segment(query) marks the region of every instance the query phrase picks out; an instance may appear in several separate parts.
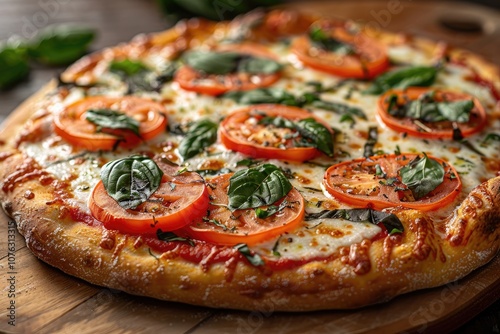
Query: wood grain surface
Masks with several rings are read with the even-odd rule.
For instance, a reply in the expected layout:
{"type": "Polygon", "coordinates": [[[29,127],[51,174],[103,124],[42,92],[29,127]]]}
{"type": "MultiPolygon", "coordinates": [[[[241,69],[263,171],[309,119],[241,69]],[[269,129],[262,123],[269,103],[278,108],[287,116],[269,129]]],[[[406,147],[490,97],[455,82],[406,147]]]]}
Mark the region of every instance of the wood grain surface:
{"type": "MultiPolygon", "coordinates": [[[[459,332],[466,333],[491,331],[498,327],[500,287],[500,257],[464,279],[439,288],[416,292],[399,297],[390,302],[354,311],[329,311],[292,314],[274,312],[272,305],[262,305],[261,311],[247,312],[209,309],[133,296],[117,291],[94,286],[76,278],[70,277],[36,259],[27,248],[22,237],[16,233],[9,239],[11,228],[5,215],[0,214],[0,332],[13,333],[220,333],[334,333],[449,332],[468,322],[459,332]],[[8,325],[11,299],[15,301],[15,326],[8,325]],[[15,289],[15,298],[8,297],[11,289],[15,289]],[[496,305],[483,311],[494,301],[496,305]],[[14,244],[15,252],[8,251],[14,244]]],[[[325,14],[358,20],[393,31],[400,31],[446,41],[450,44],[471,49],[500,65],[500,14],[493,10],[462,2],[408,1],[374,1],[296,2],[287,5],[325,14]],[[450,29],[442,22],[451,19],[480,23],[480,31],[463,31],[450,29]]],[[[76,21],[99,29],[100,37],[95,45],[95,49],[125,41],[138,33],[162,30],[168,26],[152,1],[136,0],[121,1],[79,0],[3,0],[0,9],[0,40],[13,35],[29,34],[29,22],[43,26],[55,22],[76,21]]],[[[0,92],[0,116],[6,116],[21,102],[43,86],[62,69],[36,66],[29,80],[6,92],[0,92]]],[[[13,114],[3,126],[7,126],[17,118],[26,116],[13,114]]]]}

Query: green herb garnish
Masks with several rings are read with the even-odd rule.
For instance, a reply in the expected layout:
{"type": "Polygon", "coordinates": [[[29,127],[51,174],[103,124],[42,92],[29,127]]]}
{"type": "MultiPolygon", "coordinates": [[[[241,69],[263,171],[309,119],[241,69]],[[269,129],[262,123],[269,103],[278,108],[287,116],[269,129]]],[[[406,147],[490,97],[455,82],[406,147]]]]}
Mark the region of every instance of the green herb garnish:
{"type": "Polygon", "coordinates": [[[108,162],[102,167],[101,174],[101,179],[107,192],[112,198],[116,200],[119,205],[125,209],[134,209],[139,205],[147,201],[152,194],[158,189],[163,175],[162,171],[153,160],[147,157],[134,155],[133,156],[108,162]]]}

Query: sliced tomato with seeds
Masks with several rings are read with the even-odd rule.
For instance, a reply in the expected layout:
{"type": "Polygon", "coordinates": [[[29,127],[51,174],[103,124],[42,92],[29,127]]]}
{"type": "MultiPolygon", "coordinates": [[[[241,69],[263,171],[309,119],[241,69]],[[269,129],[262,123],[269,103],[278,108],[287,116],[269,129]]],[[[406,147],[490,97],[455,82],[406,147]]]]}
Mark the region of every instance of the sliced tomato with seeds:
{"type": "MultiPolygon", "coordinates": [[[[225,74],[207,74],[199,71],[185,64],[175,72],[174,81],[178,83],[180,87],[186,90],[204,94],[216,96],[231,91],[241,91],[250,90],[262,87],[267,87],[278,81],[281,77],[281,71],[270,73],[258,73],[236,72],[225,74]]],[[[243,43],[241,44],[229,44],[218,47],[216,51],[221,53],[228,52],[235,52],[245,56],[252,56],[276,60],[276,56],[262,45],[251,43],[243,43]]]]}
{"type": "Polygon", "coordinates": [[[192,172],[185,172],[178,174],[180,169],[163,163],[157,163],[164,173],[160,186],[151,196],[148,200],[134,209],[124,209],[108,194],[101,181],[95,186],[89,200],[89,207],[93,216],[102,223],[107,229],[120,231],[128,234],[141,235],[155,235],[158,229],[165,231],[171,231],[179,229],[199,219],[206,214],[209,202],[209,198],[205,182],[199,174],[192,172]]]}
{"type": "Polygon", "coordinates": [[[354,31],[350,29],[344,24],[341,25],[328,22],[313,25],[310,29],[319,28],[330,37],[348,46],[352,52],[336,52],[317,46],[307,34],[294,39],[291,45],[292,52],[297,56],[297,58],[307,66],[320,71],[346,78],[353,78],[368,79],[373,78],[385,71],[389,66],[389,60],[384,46],[378,41],[369,37],[363,32],[358,30],[354,31]]]}
{"type": "Polygon", "coordinates": [[[95,96],[85,98],[68,106],[57,115],[54,120],[54,131],[67,142],[75,146],[92,151],[103,150],[111,150],[117,146],[128,148],[133,147],[144,141],[152,139],[165,131],[167,125],[166,110],[160,103],[148,99],[137,97],[120,97],[122,98],[99,96],[95,96]],[[117,112],[120,112],[133,119],[139,122],[139,137],[129,129],[99,129],[97,125],[87,120],[87,111],[98,109],[110,109],[117,112]]]}
{"type": "Polygon", "coordinates": [[[314,119],[328,129],[333,137],[333,132],[328,124],[317,118],[307,111],[300,108],[280,105],[268,104],[253,105],[237,111],[226,117],[221,123],[219,130],[221,142],[229,149],[256,158],[276,159],[296,161],[304,161],[312,159],[322,154],[317,148],[309,146],[298,146],[296,143],[302,138],[298,132],[292,129],[276,127],[259,123],[264,117],[280,117],[294,122],[310,118],[314,119]]]}
{"type": "Polygon", "coordinates": [[[445,173],[443,182],[428,194],[419,199],[415,199],[410,189],[402,182],[399,173],[400,169],[407,165],[419,155],[413,154],[402,154],[400,155],[383,155],[366,158],[362,158],[344,162],[328,167],[324,177],[323,184],[330,195],[342,202],[355,207],[365,207],[380,210],[384,208],[399,206],[426,211],[434,210],[445,206],[453,201],[461,190],[461,181],[459,175],[453,167],[441,159],[428,156],[443,166],[445,173]]]}
{"type": "MultiPolygon", "coordinates": [[[[266,218],[258,218],[254,209],[242,209],[231,211],[227,208],[229,201],[227,193],[229,185],[229,180],[233,173],[218,176],[209,181],[208,188],[209,189],[210,203],[207,216],[184,228],[182,232],[195,239],[206,241],[212,243],[224,245],[234,245],[239,243],[254,244],[267,240],[293,230],[302,222],[305,212],[305,207],[304,200],[298,191],[294,188],[280,201],[272,205],[278,205],[283,204],[283,209],[272,215],[266,218]]],[[[261,207],[265,211],[268,207],[261,207]]]]}
{"type": "Polygon", "coordinates": [[[479,100],[468,94],[451,91],[418,87],[411,87],[405,90],[391,90],[382,95],[379,99],[377,107],[377,112],[380,118],[385,125],[393,130],[401,133],[405,133],[411,136],[429,139],[454,139],[454,131],[459,131],[461,136],[467,137],[479,132],[484,128],[487,122],[487,116],[484,108],[479,101],[479,100]],[[402,108],[411,101],[415,101],[422,98],[432,92],[435,102],[451,102],[473,100],[473,109],[471,110],[468,122],[439,121],[435,122],[416,120],[409,117],[398,117],[390,112],[392,96],[396,96],[395,105],[402,108]]]}

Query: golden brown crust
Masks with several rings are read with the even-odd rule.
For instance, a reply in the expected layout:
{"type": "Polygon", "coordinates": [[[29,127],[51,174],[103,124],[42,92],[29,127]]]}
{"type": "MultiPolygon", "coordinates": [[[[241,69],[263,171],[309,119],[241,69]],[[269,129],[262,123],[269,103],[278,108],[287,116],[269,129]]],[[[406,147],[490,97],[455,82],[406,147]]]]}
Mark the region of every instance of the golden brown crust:
{"type": "MultiPolygon", "coordinates": [[[[465,276],[474,269],[485,264],[497,254],[500,246],[500,177],[492,179],[474,189],[450,218],[444,221],[436,221],[422,212],[402,209],[395,210],[405,226],[404,236],[390,236],[371,242],[367,240],[342,249],[331,261],[313,261],[296,267],[274,271],[255,267],[244,261],[238,261],[233,269],[229,263],[215,263],[207,268],[198,263],[186,261],[172,253],[152,249],[139,238],[108,231],[98,224],[93,225],[72,219],[62,201],[57,201],[56,188],[61,186],[57,181],[44,174],[41,168],[13,148],[12,140],[30,115],[37,111],[36,101],[45,100],[45,90],[17,110],[4,126],[3,139],[7,140],[1,151],[10,152],[2,157],[0,177],[3,189],[0,193],[0,200],[5,211],[16,220],[20,232],[26,239],[27,245],[37,257],[69,274],[82,278],[92,283],[150,297],[213,307],[254,310],[267,309],[290,311],[355,308],[388,300],[402,293],[441,285],[465,276]],[[39,172],[25,178],[22,169],[39,172]]],[[[166,48],[168,54],[173,54],[184,48],[192,38],[206,38],[216,28],[225,28],[203,21],[188,21],[162,34],[134,42],[134,48],[149,42],[155,47],[166,48]],[[206,33],[199,37],[200,24],[206,33]]],[[[497,68],[464,51],[452,50],[452,57],[464,58],[483,75],[496,83],[500,82],[497,68]]],[[[97,54],[79,62],[69,70],[67,79],[75,79],[87,65],[91,66],[93,57],[101,55],[97,54]]],[[[416,41],[433,52],[438,48],[437,44],[423,40],[416,41]]],[[[394,40],[396,35],[380,32],[385,40],[394,40]]],[[[112,50],[127,50],[119,47],[112,50]]]]}

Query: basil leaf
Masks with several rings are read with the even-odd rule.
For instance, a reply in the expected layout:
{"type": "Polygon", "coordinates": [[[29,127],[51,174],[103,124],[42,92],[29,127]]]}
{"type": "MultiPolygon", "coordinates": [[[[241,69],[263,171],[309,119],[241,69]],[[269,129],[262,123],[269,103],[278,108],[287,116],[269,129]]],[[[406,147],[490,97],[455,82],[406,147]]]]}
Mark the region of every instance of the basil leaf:
{"type": "Polygon", "coordinates": [[[179,152],[185,160],[195,156],[203,151],[207,147],[211,145],[216,141],[217,137],[217,133],[218,125],[215,123],[207,119],[203,119],[194,123],[190,126],[188,131],[186,135],[182,140],[179,145],[179,152]]]}
{"type": "Polygon", "coordinates": [[[492,133],[490,133],[486,135],[486,136],[483,140],[481,144],[482,145],[487,145],[492,141],[500,141],[500,134],[492,133]]]}
{"type": "Polygon", "coordinates": [[[259,121],[259,124],[270,125],[280,128],[286,128],[296,130],[305,140],[295,142],[296,146],[305,147],[314,147],[329,156],[333,156],[333,137],[330,131],[323,125],[312,118],[303,119],[296,122],[290,120],[279,116],[275,117],[266,116],[259,121]]]}
{"type": "Polygon", "coordinates": [[[109,109],[91,109],[86,111],[86,120],[96,125],[97,125],[98,131],[102,131],[102,128],[109,129],[120,129],[129,130],[140,137],[139,128],[140,123],[136,120],[128,116],[121,112],[109,109]]]}
{"type": "Polygon", "coordinates": [[[313,118],[306,118],[308,119],[303,119],[296,122],[296,128],[303,138],[310,139],[316,148],[327,155],[331,157],[333,156],[333,138],[332,134],[325,126],[318,122],[313,118]]]}
{"type": "MultiPolygon", "coordinates": [[[[377,143],[378,139],[378,131],[376,126],[371,126],[373,127],[369,127],[368,134],[368,138],[364,146],[364,150],[363,157],[368,158],[374,155],[374,147],[377,143]]],[[[380,167],[378,164],[377,167],[378,165],[380,169],[380,167]]]]}
{"type": "Polygon", "coordinates": [[[278,128],[286,128],[295,130],[296,128],[296,123],[288,119],[284,118],[280,116],[275,117],[269,116],[267,116],[262,118],[259,122],[259,124],[267,125],[271,125],[278,128]]]}
{"type": "Polygon", "coordinates": [[[443,182],[445,172],[443,166],[438,162],[432,159],[428,158],[424,152],[424,156],[413,159],[410,163],[399,170],[400,175],[402,179],[402,183],[406,185],[412,192],[415,198],[418,199],[422,198],[435,189],[443,182]]]}
{"type": "Polygon", "coordinates": [[[282,69],[282,65],[272,59],[259,57],[245,57],[238,63],[238,72],[242,72],[254,74],[264,73],[265,74],[271,74],[279,71],[282,69]]]}
{"type": "Polygon", "coordinates": [[[86,28],[67,25],[56,25],[44,29],[40,34],[40,38],[37,42],[30,46],[28,51],[31,57],[40,62],[50,65],[66,65],[75,61],[86,53],[90,43],[92,42],[96,35],[94,30],[86,28]]]}
{"type": "Polygon", "coordinates": [[[282,89],[276,88],[260,88],[246,91],[234,91],[224,94],[224,97],[232,99],[237,102],[243,104],[253,104],[268,103],[289,105],[293,106],[297,106],[298,104],[295,97],[291,94],[282,89]]]}
{"type": "Polygon", "coordinates": [[[288,194],[293,187],[281,170],[277,166],[270,164],[263,164],[263,165],[236,172],[230,179],[230,183],[228,191],[229,203],[229,208],[233,211],[237,209],[242,209],[255,208],[266,205],[271,205],[288,194]]]}
{"type": "Polygon", "coordinates": [[[9,88],[13,85],[24,79],[28,76],[30,70],[29,68],[28,61],[25,50],[21,47],[17,47],[5,46],[0,49],[0,89],[5,89],[9,88]]]}
{"type": "Polygon", "coordinates": [[[252,254],[252,253],[249,248],[246,244],[241,243],[234,246],[233,248],[237,249],[252,265],[257,266],[261,266],[265,265],[265,263],[260,256],[256,253],[252,254]]]}
{"type": "Polygon", "coordinates": [[[236,166],[241,166],[252,167],[258,165],[259,165],[264,161],[250,158],[246,158],[241,160],[236,163],[236,166]]]}
{"type": "Polygon", "coordinates": [[[255,213],[257,218],[264,219],[269,217],[283,210],[288,204],[289,203],[285,200],[279,205],[271,205],[266,209],[257,208],[255,209],[255,213]]]}
{"type": "Polygon", "coordinates": [[[344,104],[336,102],[332,102],[320,100],[316,100],[312,102],[312,106],[316,108],[322,109],[336,113],[340,115],[348,114],[356,116],[362,119],[367,119],[367,118],[362,109],[344,104]]]}
{"type": "Polygon", "coordinates": [[[463,101],[443,102],[437,103],[437,108],[439,112],[446,120],[454,122],[465,123],[469,122],[470,113],[474,107],[474,102],[471,100],[461,100],[463,101]]]}
{"type": "Polygon", "coordinates": [[[436,78],[438,70],[434,67],[422,66],[414,66],[412,67],[408,67],[392,70],[377,77],[372,84],[365,92],[369,94],[381,94],[390,89],[395,88],[404,89],[411,86],[419,86],[426,87],[432,85],[436,78]]]}
{"type": "Polygon", "coordinates": [[[101,178],[104,186],[109,195],[118,202],[119,205],[125,209],[134,209],[139,205],[147,201],[152,194],[158,189],[163,175],[162,171],[151,158],[140,156],[132,156],[126,158],[110,161],[102,167],[101,174],[101,178]]]}
{"type": "Polygon", "coordinates": [[[161,229],[158,229],[156,233],[158,239],[164,241],[168,242],[177,241],[182,242],[186,242],[192,246],[196,245],[195,244],[194,241],[188,238],[181,237],[176,235],[175,233],[168,231],[163,232],[161,229]]]}
{"type": "Polygon", "coordinates": [[[121,76],[123,81],[127,84],[128,88],[127,94],[133,94],[137,92],[141,92],[160,91],[163,84],[172,80],[177,68],[175,64],[171,63],[159,74],[156,73],[148,69],[142,62],[126,59],[119,61],[115,61],[110,64],[110,71],[115,73],[121,76]]]}
{"type": "Polygon", "coordinates": [[[329,218],[334,219],[344,219],[353,222],[368,222],[376,225],[382,223],[390,234],[397,233],[402,233],[404,230],[404,226],[396,215],[371,209],[338,209],[334,210],[324,210],[317,213],[307,213],[305,217],[306,221],[318,219],[325,219],[329,218]]]}
{"type": "Polygon", "coordinates": [[[221,52],[199,51],[191,51],[184,54],[183,58],[187,65],[198,71],[205,72],[203,73],[222,75],[237,71],[238,63],[242,56],[241,54],[233,52],[221,52]]]}
{"type": "Polygon", "coordinates": [[[210,169],[196,170],[196,173],[203,177],[208,176],[212,176],[224,174],[232,173],[233,171],[227,168],[222,168],[220,169],[210,169]]]}
{"type": "Polygon", "coordinates": [[[313,43],[313,45],[319,48],[329,51],[345,55],[356,54],[355,49],[349,44],[338,40],[329,35],[325,31],[318,27],[313,27],[309,32],[309,38],[313,43]]]}
{"type": "Polygon", "coordinates": [[[467,123],[469,120],[471,111],[474,107],[474,102],[471,100],[449,101],[435,101],[434,92],[430,92],[422,95],[418,99],[408,102],[403,105],[397,105],[397,95],[390,95],[388,103],[389,101],[388,113],[397,118],[409,118],[419,120],[426,122],[439,122],[446,121],[463,123],[467,123]]]}
{"type": "Polygon", "coordinates": [[[126,74],[124,75],[130,76],[134,75],[142,71],[148,71],[148,69],[142,62],[128,59],[123,59],[125,60],[120,60],[112,61],[109,67],[110,71],[121,74],[126,74]]]}

